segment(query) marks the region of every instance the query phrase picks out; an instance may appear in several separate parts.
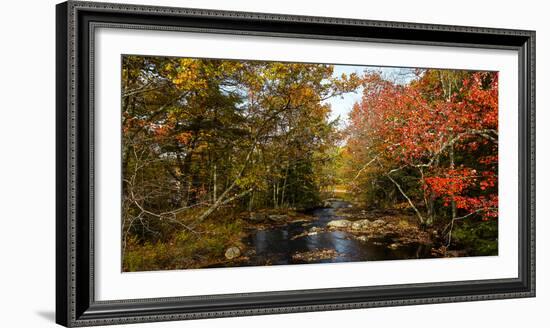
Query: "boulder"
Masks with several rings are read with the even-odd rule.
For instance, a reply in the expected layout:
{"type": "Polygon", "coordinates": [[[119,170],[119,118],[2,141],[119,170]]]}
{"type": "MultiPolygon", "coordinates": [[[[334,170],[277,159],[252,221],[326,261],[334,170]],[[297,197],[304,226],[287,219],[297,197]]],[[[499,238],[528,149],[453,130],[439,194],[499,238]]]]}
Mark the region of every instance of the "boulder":
{"type": "Polygon", "coordinates": [[[353,222],[351,226],[352,229],[355,230],[361,230],[366,228],[370,226],[371,224],[371,222],[367,219],[361,219],[363,220],[358,220],[353,222]]]}
{"type": "Polygon", "coordinates": [[[388,245],[388,248],[392,250],[397,250],[395,249],[399,248],[400,245],[396,243],[391,243],[393,244],[388,245]]]}
{"type": "Polygon", "coordinates": [[[360,236],[357,236],[356,239],[362,242],[366,242],[368,241],[368,237],[364,235],[360,236]]]}
{"type": "Polygon", "coordinates": [[[281,222],[279,221],[284,221],[288,220],[289,217],[287,215],[271,214],[273,215],[268,215],[267,218],[272,221],[281,222]]]}
{"type": "Polygon", "coordinates": [[[340,228],[349,228],[352,224],[352,222],[348,220],[342,219],[340,220],[334,220],[327,223],[327,227],[340,228]]]}
{"type": "Polygon", "coordinates": [[[232,246],[227,249],[225,253],[225,257],[229,260],[231,260],[240,256],[241,254],[241,252],[239,248],[235,246],[232,246]]]}
{"type": "Polygon", "coordinates": [[[386,225],[386,221],[379,219],[378,219],[374,221],[373,220],[372,225],[376,227],[380,227],[386,225]]]}
{"type": "Polygon", "coordinates": [[[319,232],[323,230],[322,228],[318,227],[314,227],[316,226],[312,227],[311,227],[309,231],[311,233],[315,232],[319,232]]]}

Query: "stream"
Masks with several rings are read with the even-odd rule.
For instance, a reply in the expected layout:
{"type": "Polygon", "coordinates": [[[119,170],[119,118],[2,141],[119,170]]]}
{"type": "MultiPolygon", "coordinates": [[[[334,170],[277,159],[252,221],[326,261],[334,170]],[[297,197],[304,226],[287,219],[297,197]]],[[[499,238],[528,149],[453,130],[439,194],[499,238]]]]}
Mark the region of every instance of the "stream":
{"type": "Polygon", "coordinates": [[[321,263],[344,262],[422,258],[429,257],[429,248],[423,245],[401,246],[396,249],[392,249],[388,247],[392,242],[391,238],[387,240],[362,241],[357,239],[350,233],[343,231],[324,231],[295,238],[314,227],[324,228],[328,222],[343,218],[335,214],[335,209],[352,206],[345,201],[335,200],[330,202],[331,206],[327,208],[320,208],[313,210],[309,214],[316,218],[310,222],[295,222],[269,229],[255,231],[243,240],[251,251],[248,255],[249,260],[239,265],[271,265],[309,263],[321,263]],[[327,258],[306,259],[302,257],[296,258],[295,254],[318,251],[320,250],[331,250],[336,251],[338,255],[327,258]]]}

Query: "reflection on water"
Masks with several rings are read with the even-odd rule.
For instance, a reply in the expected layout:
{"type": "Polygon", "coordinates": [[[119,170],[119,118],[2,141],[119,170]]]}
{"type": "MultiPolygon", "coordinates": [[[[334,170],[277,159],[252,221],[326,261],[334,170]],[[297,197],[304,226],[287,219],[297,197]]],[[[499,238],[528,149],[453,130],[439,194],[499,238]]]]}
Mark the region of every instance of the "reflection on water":
{"type": "Polygon", "coordinates": [[[334,250],[340,255],[326,259],[317,259],[306,263],[313,263],[364,261],[421,258],[429,257],[429,249],[422,245],[402,246],[392,250],[387,246],[392,243],[391,239],[364,242],[356,239],[349,233],[342,231],[326,231],[293,239],[292,237],[299,235],[309,230],[313,227],[325,227],[328,222],[341,218],[334,214],[334,208],[349,206],[346,202],[334,201],[331,208],[316,209],[311,213],[318,219],[307,223],[298,222],[267,230],[257,230],[244,240],[254,251],[249,256],[250,260],[246,263],[239,265],[252,265],[305,263],[304,260],[293,259],[294,254],[324,249],[334,250]]]}

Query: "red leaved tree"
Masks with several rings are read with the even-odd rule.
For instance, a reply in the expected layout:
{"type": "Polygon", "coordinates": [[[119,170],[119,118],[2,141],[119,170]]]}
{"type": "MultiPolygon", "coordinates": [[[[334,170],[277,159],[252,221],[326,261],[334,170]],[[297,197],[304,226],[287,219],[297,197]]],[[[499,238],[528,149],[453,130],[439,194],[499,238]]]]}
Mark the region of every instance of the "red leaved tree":
{"type": "Polygon", "coordinates": [[[478,215],[484,219],[497,218],[498,199],[497,186],[498,143],[498,72],[476,72],[441,70],[417,70],[418,78],[405,85],[385,80],[377,73],[367,74],[364,78],[363,100],[355,105],[350,115],[346,151],[349,155],[348,173],[351,178],[351,189],[360,193],[376,184],[390,183],[415,212],[421,224],[432,225],[436,217],[445,219],[441,213],[448,213],[451,224],[456,220],[478,215]]]}

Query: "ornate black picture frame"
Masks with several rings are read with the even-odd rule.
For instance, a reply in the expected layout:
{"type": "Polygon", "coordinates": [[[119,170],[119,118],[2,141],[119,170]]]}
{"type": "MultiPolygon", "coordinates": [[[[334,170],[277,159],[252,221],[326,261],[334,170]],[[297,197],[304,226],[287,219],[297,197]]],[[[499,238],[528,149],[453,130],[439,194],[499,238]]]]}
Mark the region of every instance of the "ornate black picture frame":
{"type": "Polygon", "coordinates": [[[56,256],[56,322],[65,326],[83,326],[267,314],[330,310],[527,297],[535,297],[535,32],[531,31],[331,18],[220,11],[69,1],[57,5],[56,112],[57,135],[56,148],[56,256]],[[519,276],[515,278],[377,286],[360,286],[341,288],[215,295],[105,301],[97,301],[94,296],[94,213],[93,209],[94,145],[93,127],[94,121],[94,105],[92,96],[94,55],[93,43],[94,33],[97,26],[116,26],[132,29],[211,32],[233,34],[373,42],[493,49],[509,49],[517,52],[519,60],[519,196],[518,222],[519,276]]]}

